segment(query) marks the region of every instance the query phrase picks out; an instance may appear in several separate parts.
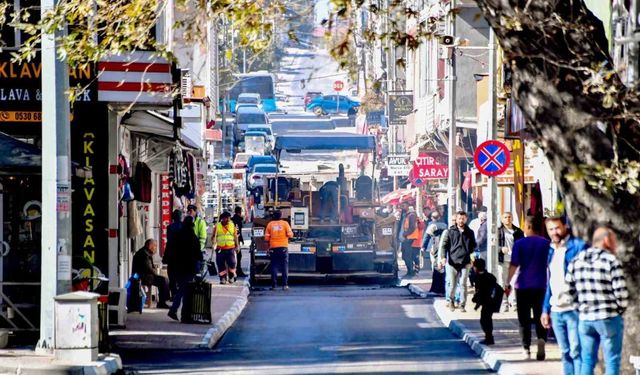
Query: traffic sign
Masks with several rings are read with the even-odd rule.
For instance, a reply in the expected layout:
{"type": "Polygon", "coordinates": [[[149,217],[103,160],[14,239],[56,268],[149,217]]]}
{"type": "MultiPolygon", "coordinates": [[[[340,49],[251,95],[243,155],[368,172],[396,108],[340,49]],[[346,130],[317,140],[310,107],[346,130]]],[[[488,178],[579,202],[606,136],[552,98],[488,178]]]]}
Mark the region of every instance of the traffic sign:
{"type": "Polygon", "coordinates": [[[474,163],[479,172],[485,175],[492,177],[502,174],[508,169],[510,162],[510,152],[504,144],[498,141],[492,140],[488,140],[479,145],[476,149],[474,155],[474,163]]]}
{"type": "Polygon", "coordinates": [[[397,154],[395,155],[389,155],[387,159],[387,168],[388,176],[406,176],[410,173],[412,166],[410,162],[410,155],[406,154],[397,154]]]}
{"type": "Polygon", "coordinates": [[[333,89],[338,92],[343,90],[344,86],[344,82],[339,80],[336,80],[333,85],[333,89]]]}

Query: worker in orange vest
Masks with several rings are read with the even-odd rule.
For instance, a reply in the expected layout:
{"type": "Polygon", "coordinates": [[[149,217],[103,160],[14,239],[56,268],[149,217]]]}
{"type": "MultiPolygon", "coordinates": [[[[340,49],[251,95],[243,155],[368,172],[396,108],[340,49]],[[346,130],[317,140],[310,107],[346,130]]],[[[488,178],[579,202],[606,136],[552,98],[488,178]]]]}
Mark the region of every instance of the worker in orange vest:
{"type": "Polygon", "coordinates": [[[409,206],[402,225],[402,235],[404,239],[402,242],[402,257],[407,268],[407,273],[404,277],[411,277],[416,275],[420,269],[420,251],[421,241],[423,233],[422,224],[415,211],[415,207],[409,206]]]}
{"type": "Polygon", "coordinates": [[[281,212],[277,209],[272,215],[272,221],[267,224],[264,238],[269,244],[269,253],[271,261],[271,277],[272,285],[271,290],[275,290],[277,286],[277,280],[278,270],[282,271],[282,280],[283,290],[288,290],[288,240],[293,237],[293,232],[288,222],[281,219],[281,212]]]}

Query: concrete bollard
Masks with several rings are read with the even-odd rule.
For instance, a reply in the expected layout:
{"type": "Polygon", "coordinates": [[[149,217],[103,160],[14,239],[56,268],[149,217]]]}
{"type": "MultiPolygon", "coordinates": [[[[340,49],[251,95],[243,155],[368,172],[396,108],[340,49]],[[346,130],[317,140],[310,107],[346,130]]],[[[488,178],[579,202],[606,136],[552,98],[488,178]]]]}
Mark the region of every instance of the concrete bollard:
{"type": "Polygon", "coordinates": [[[97,301],[98,294],[86,292],[74,292],[61,295],[55,297],[55,347],[54,351],[56,359],[67,361],[74,363],[86,363],[98,360],[98,333],[99,327],[97,301]]]}

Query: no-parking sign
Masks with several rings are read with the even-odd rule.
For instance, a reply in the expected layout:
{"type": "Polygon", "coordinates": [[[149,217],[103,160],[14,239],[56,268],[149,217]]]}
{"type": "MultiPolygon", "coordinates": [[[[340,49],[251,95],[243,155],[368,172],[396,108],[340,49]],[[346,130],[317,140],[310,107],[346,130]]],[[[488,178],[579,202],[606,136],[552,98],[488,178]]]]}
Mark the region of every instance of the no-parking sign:
{"type": "Polygon", "coordinates": [[[510,152],[504,144],[498,141],[492,140],[488,140],[479,145],[476,149],[474,155],[474,163],[479,172],[490,177],[494,177],[504,173],[508,169],[510,162],[510,152]]]}

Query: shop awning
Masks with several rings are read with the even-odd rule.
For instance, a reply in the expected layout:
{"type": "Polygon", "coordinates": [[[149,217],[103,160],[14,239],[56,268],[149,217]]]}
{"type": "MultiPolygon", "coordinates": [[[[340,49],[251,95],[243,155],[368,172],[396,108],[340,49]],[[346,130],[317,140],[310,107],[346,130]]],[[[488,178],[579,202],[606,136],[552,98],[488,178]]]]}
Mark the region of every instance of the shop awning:
{"type": "MultiPolygon", "coordinates": [[[[170,142],[174,140],[173,119],[158,112],[150,110],[139,110],[135,111],[132,111],[129,116],[123,120],[123,125],[132,132],[145,135],[151,138],[163,138],[164,141],[168,141],[170,142]]],[[[180,141],[182,145],[195,150],[199,150],[201,148],[193,140],[183,134],[182,133],[180,141]]]]}
{"type": "Polygon", "coordinates": [[[21,141],[4,133],[0,133],[0,172],[5,173],[22,173],[27,172],[31,173],[35,172],[39,173],[41,165],[41,150],[35,146],[21,141]]]}
{"type": "Polygon", "coordinates": [[[417,189],[399,189],[394,191],[387,194],[381,198],[381,203],[387,205],[397,205],[401,203],[410,201],[415,200],[417,189]]]}
{"type": "Polygon", "coordinates": [[[290,134],[278,136],[276,140],[275,150],[297,151],[308,150],[355,150],[368,151],[375,150],[375,138],[371,135],[362,135],[347,133],[310,133],[306,134],[290,134]]]}

